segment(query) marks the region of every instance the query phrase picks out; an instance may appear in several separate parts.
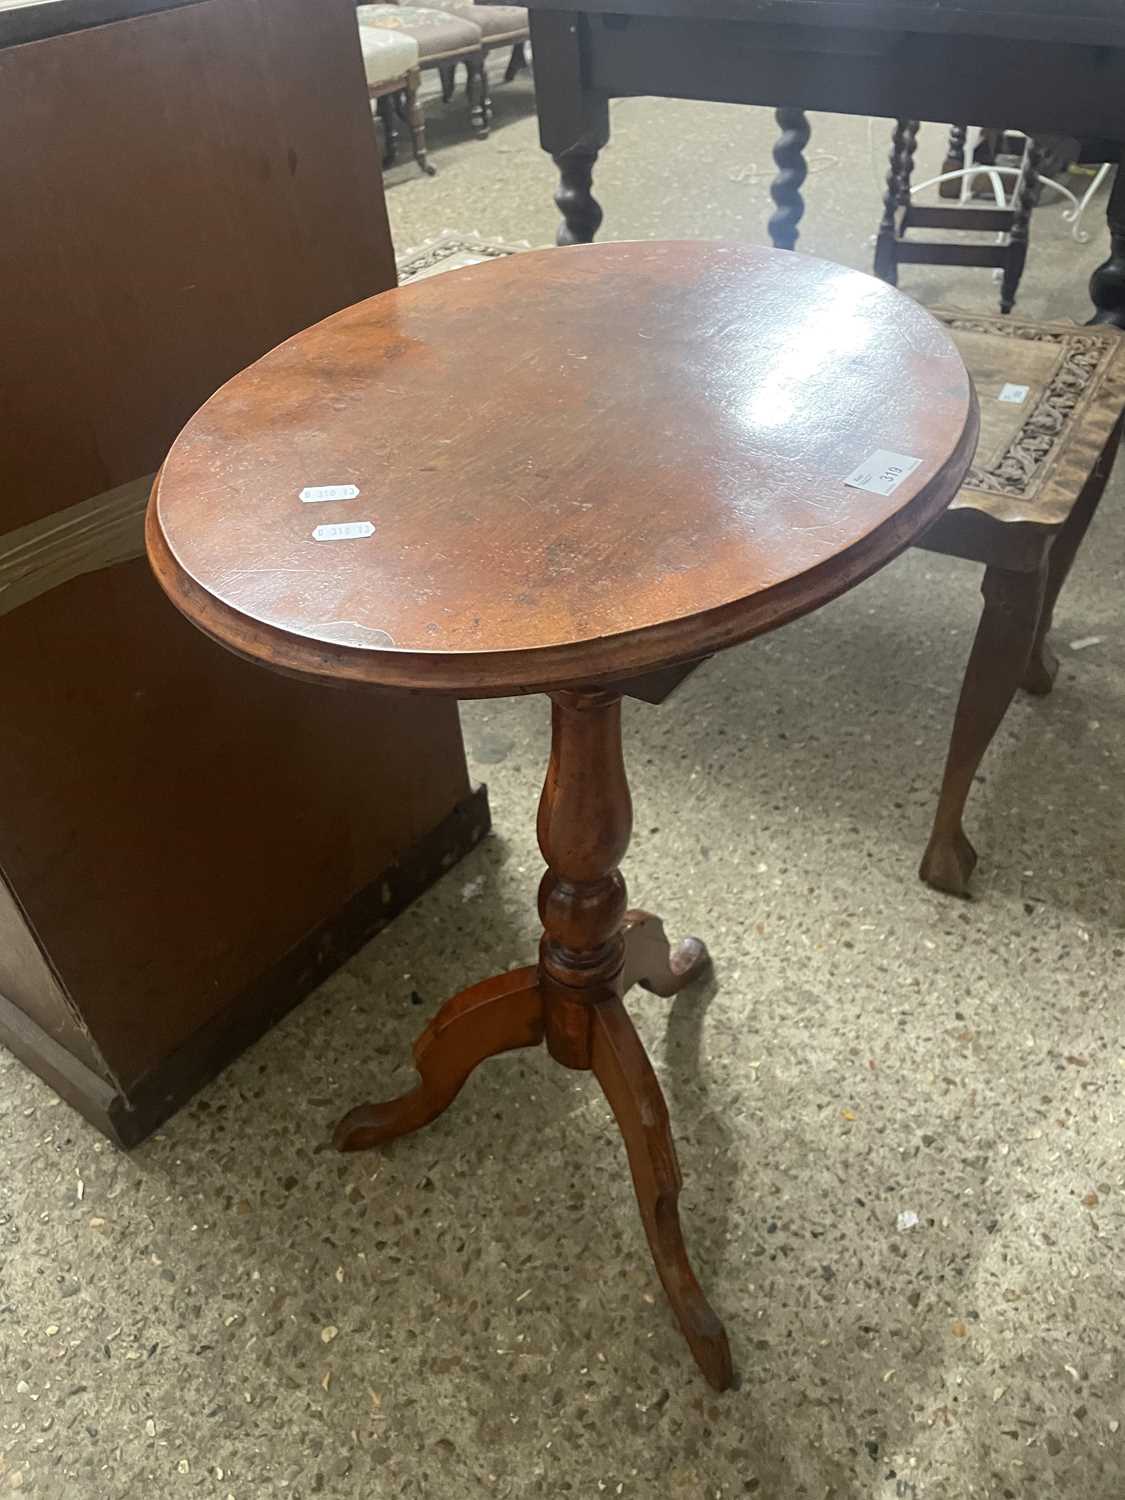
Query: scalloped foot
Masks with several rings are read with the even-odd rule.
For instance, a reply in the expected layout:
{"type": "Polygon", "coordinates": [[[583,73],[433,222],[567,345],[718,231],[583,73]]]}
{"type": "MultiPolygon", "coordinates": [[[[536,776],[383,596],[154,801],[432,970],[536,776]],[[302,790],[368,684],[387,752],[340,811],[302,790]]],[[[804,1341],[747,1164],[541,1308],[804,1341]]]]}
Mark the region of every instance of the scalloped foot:
{"type": "Polygon", "coordinates": [[[1045,637],[1034,644],[1021,684],[1025,691],[1042,697],[1052,691],[1059,669],[1059,658],[1045,637]]]}
{"type": "Polygon", "coordinates": [[[350,1111],[337,1125],[334,1135],[335,1149],[346,1152],[368,1149],[412,1132],[431,1122],[451,1104],[474,1069],[485,1059],[508,1050],[539,1045],[543,1036],[542,1003],[537,983],[537,970],[532,967],[497,976],[460,993],[445,1004],[414,1045],[414,1059],[421,1080],[413,1090],[389,1102],[362,1105],[350,1111]]]}
{"type": "Polygon", "coordinates": [[[636,984],[650,992],[666,998],[672,997],[709,970],[712,961],[705,945],[698,937],[688,936],[673,944],[667,938],[661,918],[645,911],[633,910],[627,913],[624,920],[626,951],[623,981],[623,993],[636,984]]]}
{"type": "Polygon", "coordinates": [[[969,895],[969,881],[979,857],[962,829],[958,828],[953,835],[936,831],[932,834],[919,870],[920,878],[934,889],[964,898],[969,895]]]}

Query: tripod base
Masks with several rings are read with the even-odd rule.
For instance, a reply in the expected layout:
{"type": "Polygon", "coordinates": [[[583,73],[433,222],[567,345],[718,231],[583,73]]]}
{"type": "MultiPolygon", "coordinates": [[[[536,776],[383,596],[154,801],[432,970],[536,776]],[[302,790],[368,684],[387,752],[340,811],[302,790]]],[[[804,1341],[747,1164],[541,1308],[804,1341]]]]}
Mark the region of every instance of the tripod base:
{"type": "MultiPolygon", "coordinates": [[[[583,1002],[590,1012],[588,1069],[594,1073],[611,1107],[625,1143],[640,1212],[658,1274],[695,1359],[713,1388],[724,1391],[733,1380],[726,1332],[699,1285],[688,1258],[677,1209],[681,1180],[664,1097],[649,1058],[622,1002],[622,994],[634,982],[661,996],[671,996],[707,970],[711,961],[702,942],[691,937],[671,947],[658,917],[639,911],[626,913],[623,925],[625,961],[618,985],[591,992],[583,1002]]],[[[421,1080],[413,1090],[387,1103],[362,1105],[346,1114],[335,1131],[335,1146],[342,1151],[364,1150],[409,1133],[431,1122],[450,1105],[473,1070],[487,1058],[514,1049],[539,1045],[547,1034],[555,986],[541,980],[540,968],[528,967],[483,981],[448,1000],[415,1043],[413,1056],[421,1080]]]]}

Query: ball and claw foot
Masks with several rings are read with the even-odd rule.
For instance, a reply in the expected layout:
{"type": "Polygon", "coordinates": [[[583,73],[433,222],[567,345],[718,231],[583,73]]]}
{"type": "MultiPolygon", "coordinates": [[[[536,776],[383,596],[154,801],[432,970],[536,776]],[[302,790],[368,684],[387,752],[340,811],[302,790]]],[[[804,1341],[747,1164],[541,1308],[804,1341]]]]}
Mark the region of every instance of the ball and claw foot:
{"type": "Polygon", "coordinates": [[[970,877],[977,863],[977,853],[962,828],[958,827],[953,835],[936,831],[932,834],[920,866],[919,875],[922,880],[936,890],[962,897],[968,897],[970,877]]]}
{"type": "Polygon", "coordinates": [[[1033,648],[1021,685],[1025,691],[1038,696],[1043,696],[1050,693],[1054,685],[1059,669],[1059,659],[1048,640],[1038,640],[1033,648]]]}

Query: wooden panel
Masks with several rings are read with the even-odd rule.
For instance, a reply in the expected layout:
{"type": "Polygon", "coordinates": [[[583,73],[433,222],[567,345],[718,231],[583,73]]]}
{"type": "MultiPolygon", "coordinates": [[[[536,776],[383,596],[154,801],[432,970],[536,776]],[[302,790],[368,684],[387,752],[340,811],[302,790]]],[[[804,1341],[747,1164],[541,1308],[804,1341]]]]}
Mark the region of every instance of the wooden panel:
{"type": "Polygon", "coordinates": [[[903,230],[917,227],[956,230],[964,232],[1005,232],[1011,229],[1014,211],[1007,208],[992,208],[971,204],[959,205],[923,204],[911,202],[901,221],[903,230]]]}
{"type": "Polygon", "coordinates": [[[5,695],[5,733],[0,738],[0,777],[5,803],[0,863],[113,1071],[126,1082],[144,1073],[439,822],[469,792],[454,704],[427,700],[387,702],[376,693],[346,693],[295,683],[243,663],[206,641],[168,606],[142,559],[81,577],[0,619],[0,673],[5,695]]]}
{"type": "MultiPolygon", "coordinates": [[[[0,875],[0,998],[29,1017],[55,1042],[83,1060],[86,1065],[104,1075],[106,1071],[105,1064],[71,1006],[46,956],[40,948],[15,895],[0,875]]],[[[6,819],[11,809],[5,809],[6,819]]]]}
{"type": "Polygon", "coordinates": [[[206,0],[195,4],[0,52],[0,199],[6,204],[0,279],[21,292],[0,305],[0,415],[5,433],[20,435],[5,448],[1,532],[155,469],[178,428],[219,383],[298,328],[395,282],[375,138],[369,115],[353,9],[340,0],[206,0]]]}
{"type": "Polygon", "coordinates": [[[1039,42],[969,40],[963,37],[867,32],[842,55],[842,37],[815,26],[767,27],[731,20],[702,24],[698,21],[644,16],[620,25],[614,17],[592,16],[588,21],[592,48],[586,86],[600,92],[692,98],[932,120],[999,118],[1030,132],[1053,132],[1125,140],[1125,105],[1122,87],[1125,53],[1106,47],[1068,47],[1065,53],[1065,69],[1057,47],[1039,42]]]}
{"type": "Polygon", "coordinates": [[[618,16],[689,16],[694,20],[737,19],[766,24],[796,24],[834,28],[902,31],[1032,39],[1059,45],[1082,43],[1102,46],[1125,45],[1125,6],[1115,0],[983,0],[518,0],[527,10],[540,11],[609,13],[618,16]]]}
{"type": "Polygon", "coordinates": [[[172,8],[178,5],[199,3],[199,0],[8,0],[0,5],[0,48],[17,45],[141,15],[172,8]]]}

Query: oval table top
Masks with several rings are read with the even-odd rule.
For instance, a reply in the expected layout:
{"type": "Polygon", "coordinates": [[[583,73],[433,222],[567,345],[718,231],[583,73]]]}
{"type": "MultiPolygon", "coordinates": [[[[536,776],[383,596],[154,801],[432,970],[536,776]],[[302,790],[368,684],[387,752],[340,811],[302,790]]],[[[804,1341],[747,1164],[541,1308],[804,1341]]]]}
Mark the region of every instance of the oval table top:
{"type": "Polygon", "coordinates": [[[150,559],[169,597],[202,629],[235,652],[313,678],[481,697],[619,680],[701,657],[765,631],[838,595],[902,551],[954,497],[975,450],[978,414],[970,379],[949,335],[927,312],[879,280],[802,255],[723,243],[658,241],[581,246],[513,255],[424,280],[356,304],[282,344],[217,391],[178,436],[156,481],[146,523],[150,559]]]}

